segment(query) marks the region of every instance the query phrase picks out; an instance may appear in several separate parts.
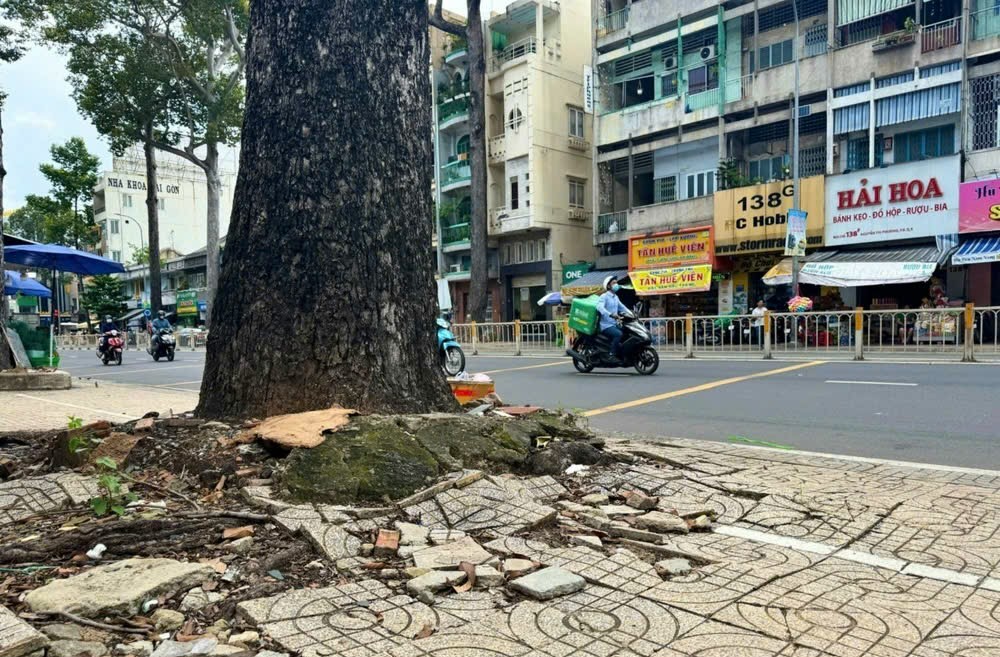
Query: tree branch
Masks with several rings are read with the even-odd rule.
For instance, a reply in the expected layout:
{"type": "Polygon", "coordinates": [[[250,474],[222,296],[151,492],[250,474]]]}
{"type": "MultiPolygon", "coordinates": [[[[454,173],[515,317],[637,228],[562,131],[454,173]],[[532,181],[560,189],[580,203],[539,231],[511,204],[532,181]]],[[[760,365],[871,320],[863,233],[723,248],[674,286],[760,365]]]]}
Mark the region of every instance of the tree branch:
{"type": "Polygon", "coordinates": [[[450,22],[443,17],[443,0],[437,0],[433,14],[429,16],[429,21],[430,25],[446,33],[465,38],[467,34],[467,30],[466,26],[450,22]]]}
{"type": "Polygon", "coordinates": [[[246,58],[245,50],[239,39],[239,35],[237,30],[233,13],[231,8],[227,8],[225,13],[227,21],[226,26],[226,34],[236,52],[239,59],[241,70],[246,58]]]}
{"type": "Polygon", "coordinates": [[[154,140],[153,144],[155,148],[182,158],[198,166],[207,172],[207,164],[191,152],[178,148],[166,143],[154,140]]]}

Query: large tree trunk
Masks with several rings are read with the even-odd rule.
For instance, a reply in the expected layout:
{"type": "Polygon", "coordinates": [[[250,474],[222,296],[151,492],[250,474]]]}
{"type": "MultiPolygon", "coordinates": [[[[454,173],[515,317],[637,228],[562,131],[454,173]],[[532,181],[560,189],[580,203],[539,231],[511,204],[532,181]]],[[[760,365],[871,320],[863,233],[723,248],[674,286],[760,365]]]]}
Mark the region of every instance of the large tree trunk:
{"type": "Polygon", "coordinates": [[[219,233],[221,182],[219,174],[219,152],[217,143],[210,140],[207,145],[207,152],[205,160],[205,170],[207,182],[207,230],[206,253],[206,326],[211,328],[213,319],[213,308],[219,285],[219,233]]]}
{"type": "Polygon", "coordinates": [[[233,212],[209,342],[198,413],[206,417],[234,418],[310,410],[338,404],[365,412],[421,412],[455,408],[435,353],[435,291],[430,222],[422,220],[431,212],[431,97],[426,69],[429,58],[427,7],[424,0],[259,0],[253,7],[248,48],[247,93],[240,164],[233,212]]]}
{"type": "Polygon", "coordinates": [[[153,314],[157,313],[162,307],[159,235],[158,212],[158,184],[155,148],[153,142],[153,127],[151,123],[144,127],[144,147],[147,187],[146,203],[147,209],[149,270],[150,274],[150,306],[153,314]]]}
{"type": "MultiPolygon", "coordinates": [[[[14,365],[12,353],[7,343],[5,330],[8,310],[7,299],[0,286],[0,370],[11,369],[14,365]]],[[[5,274],[3,250],[4,219],[3,210],[3,184],[6,173],[3,163],[3,140],[2,117],[2,108],[0,108],[0,281],[4,280],[5,274]]]]}
{"type": "Polygon", "coordinates": [[[487,177],[487,155],[485,137],[485,98],[486,88],[483,31],[479,0],[469,0],[467,30],[468,68],[470,87],[470,136],[471,196],[470,239],[471,258],[469,312],[476,321],[488,321],[487,315],[488,265],[487,177]]]}

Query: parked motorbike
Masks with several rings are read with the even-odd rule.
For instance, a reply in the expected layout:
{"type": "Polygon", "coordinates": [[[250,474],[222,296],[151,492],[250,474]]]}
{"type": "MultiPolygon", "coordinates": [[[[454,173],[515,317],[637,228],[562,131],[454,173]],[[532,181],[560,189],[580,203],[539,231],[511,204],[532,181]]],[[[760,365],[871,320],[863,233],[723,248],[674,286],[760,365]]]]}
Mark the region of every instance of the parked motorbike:
{"type": "Polygon", "coordinates": [[[466,361],[464,353],[451,330],[451,323],[445,317],[436,319],[437,327],[437,337],[439,356],[442,368],[447,376],[456,376],[465,369],[466,361]]]}
{"type": "Polygon", "coordinates": [[[163,328],[154,332],[154,335],[150,341],[147,351],[157,363],[163,356],[170,362],[174,361],[176,341],[172,330],[168,328],[163,328]]]}
{"type": "Polygon", "coordinates": [[[652,337],[649,331],[633,313],[627,312],[620,316],[619,325],[623,332],[621,345],[622,359],[619,361],[613,358],[610,352],[610,339],[600,333],[591,336],[579,334],[566,354],[572,358],[574,366],[580,373],[588,373],[597,368],[634,368],[641,375],[651,375],[657,371],[659,364],[659,354],[652,345],[652,337]]]}
{"type": "Polygon", "coordinates": [[[97,355],[102,361],[105,366],[112,362],[120,366],[122,363],[122,357],[124,345],[124,340],[117,330],[113,330],[103,335],[103,346],[99,347],[97,355]]]}

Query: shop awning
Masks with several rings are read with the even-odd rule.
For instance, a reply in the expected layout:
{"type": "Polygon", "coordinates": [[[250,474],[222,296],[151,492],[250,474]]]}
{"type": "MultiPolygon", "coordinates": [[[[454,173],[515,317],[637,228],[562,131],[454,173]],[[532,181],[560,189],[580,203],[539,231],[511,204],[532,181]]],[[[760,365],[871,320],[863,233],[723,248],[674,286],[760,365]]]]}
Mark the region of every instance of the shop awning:
{"type": "Polygon", "coordinates": [[[762,281],[765,285],[774,286],[788,285],[792,283],[792,268],[793,262],[792,258],[784,258],[763,276],[762,281]]]}
{"type": "Polygon", "coordinates": [[[802,283],[840,287],[848,287],[923,282],[929,280],[937,268],[947,262],[951,250],[941,252],[934,246],[828,252],[811,254],[808,261],[800,271],[800,279],[802,283]]]}
{"type": "Polygon", "coordinates": [[[621,281],[628,277],[628,272],[625,270],[611,270],[609,271],[594,271],[584,274],[570,285],[564,285],[561,289],[561,293],[562,297],[579,297],[603,293],[603,280],[609,276],[614,276],[621,281]]]}
{"type": "Polygon", "coordinates": [[[952,265],[963,265],[995,262],[1000,261],[1000,236],[974,238],[962,243],[952,257],[952,265]]]}

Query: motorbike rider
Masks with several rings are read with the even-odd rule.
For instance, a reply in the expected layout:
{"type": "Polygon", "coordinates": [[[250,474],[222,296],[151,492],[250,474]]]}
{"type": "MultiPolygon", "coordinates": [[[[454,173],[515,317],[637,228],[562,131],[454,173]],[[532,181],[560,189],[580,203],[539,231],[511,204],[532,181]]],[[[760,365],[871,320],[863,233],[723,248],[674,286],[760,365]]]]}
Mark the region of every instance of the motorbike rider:
{"type": "Polygon", "coordinates": [[[107,314],[101,322],[99,327],[100,335],[99,353],[103,353],[106,349],[108,337],[109,337],[111,332],[117,330],[117,327],[114,322],[112,317],[107,314]]]}
{"type": "Polygon", "coordinates": [[[597,305],[597,310],[600,315],[599,327],[602,334],[606,336],[611,340],[610,351],[611,357],[621,362],[621,343],[623,334],[616,321],[622,312],[628,312],[628,308],[618,299],[617,293],[620,289],[617,277],[609,276],[604,279],[603,284],[605,291],[601,296],[597,305]]]}
{"type": "Polygon", "coordinates": [[[160,330],[165,329],[169,330],[172,328],[169,321],[167,320],[165,311],[161,310],[158,311],[157,318],[152,321],[151,328],[154,345],[159,343],[159,334],[160,330]]]}

